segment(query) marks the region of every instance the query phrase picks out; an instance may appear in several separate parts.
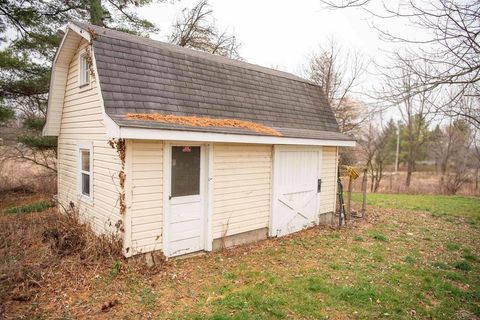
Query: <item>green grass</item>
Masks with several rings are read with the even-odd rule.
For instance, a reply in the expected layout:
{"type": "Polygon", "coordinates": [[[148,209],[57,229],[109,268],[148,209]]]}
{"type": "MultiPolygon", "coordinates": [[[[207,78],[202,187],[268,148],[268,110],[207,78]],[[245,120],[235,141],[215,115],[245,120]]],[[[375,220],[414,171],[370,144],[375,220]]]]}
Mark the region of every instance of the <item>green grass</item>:
{"type": "MultiPolygon", "coordinates": [[[[255,264],[232,265],[230,270],[223,272],[223,282],[211,287],[210,292],[221,292],[221,298],[213,300],[209,305],[210,314],[190,313],[184,318],[211,319],[269,319],[302,318],[390,318],[400,319],[421,318],[453,319],[472,318],[480,316],[480,280],[478,276],[480,267],[476,257],[478,250],[475,243],[480,239],[477,227],[458,224],[458,220],[451,220],[451,216],[467,219],[477,219],[480,214],[480,203],[478,199],[459,197],[392,195],[368,195],[369,203],[382,207],[426,211],[442,217],[439,219],[425,219],[413,213],[400,213],[370,228],[344,233],[336,231],[324,234],[319,238],[295,238],[278,244],[285,250],[271,257],[254,253],[253,261],[261,261],[263,266],[255,264]],[[270,273],[275,273],[275,281],[267,280],[270,273]]],[[[269,253],[274,252],[270,247],[269,253]]]]}
{"type": "MultiPolygon", "coordinates": [[[[80,287],[61,287],[62,292],[71,302],[68,309],[73,315],[96,316],[101,305],[116,296],[121,304],[104,314],[106,318],[199,319],[452,319],[475,319],[480,317],[480,228],[464,222],[480,214],[469,208],[465,214],[461,212],[449,213],[452,209],[431,200],[431,204],[445,209],[423,207],[422,211],[435,212],[439,217],[411,211],[416,209],[395,211],[369,207],[369,212],[375,212],[374,218],[360,225],[335,230],[314,228],[290,236],[267,240],[245,247],[184,259],[173,259],[150,271],[143,267],[136,269],[135,264],[123,261],[111,263],[101,270],[94,266],[90,274],[99,276],[85,278],[80,287]]],[[[417,196],[387,195],[389,205],[403,209],[416,201],[417,196]]],[[[446,201],[454,208],[462,205],[464,198],[454,197],[446,201]]],[[[59,303],[51,313],[47,318],[60,318],[62,310],[59,303]]],[[[29,307],[25,312],[30,316],[32,311],[29,307]]],[[[84,272],[88,265],[78,269],[84,272]]]]}
{"type": "MultiPolygon", "coordinates": [[[[480,198],[457,196],[429,195],[386,194],[370,193],[367,196],[367,204],[387,208],[394,208],[418,211],[427,211],[436,215],[459,216],[472,219],[478,223],[480,220],[480,198]]],[[[361,193],[354,193],[351,198],[356,201],[361,201],[362,197],[361,193]]]]}
{"type": "Polygon", "coordinates": [[[5,210],[4,213],[7,214],[21,214],[37,212],[41,212],[47,209],[52,207],[52,203],[45,201],[40,201],[42,202],[37,202],[29,204],[19,206],[11,207],[5,210]]]}
{"type": "Polygon", "coordinates": [[[372,232],[371,237],[376,240],[386,242],[388,241],[388,238],[383,234],[379,232],[372,232]]]}

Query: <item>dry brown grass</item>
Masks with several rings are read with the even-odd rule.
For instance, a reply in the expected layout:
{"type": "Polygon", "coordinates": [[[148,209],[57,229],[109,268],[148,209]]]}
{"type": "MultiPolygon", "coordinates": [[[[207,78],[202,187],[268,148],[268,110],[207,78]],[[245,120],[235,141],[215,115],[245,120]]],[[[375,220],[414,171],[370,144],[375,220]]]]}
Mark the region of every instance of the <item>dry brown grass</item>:
{"type": "MultiPolygon", "coordinates": [[[[436,217],[426,212],[411,212],[404,210],[369,208],[367,219],[354,219],[343,229],[313,228],[285,237],[267,240],[193,258],[171,260],[151,269],[146,268],[135,259],[126,260],[105,254],[94,258],[81,256],[84,249],[60,256],[51,248],[52,242],[41,242],[46,225],[56,225],[55,211],[21,217],[22,226],[12,222],[17,234],[9,244],[12,248],[1,247],[2,275],[7,269],[9,286],[7,293],[1,295],[6,318],[137,319],[190,319],[196,316],[203,319],[218,313],[225,318],[237,316],[242,318],[319,318],[346,319],[376,318],[387,312],[394,318],[410,319],[412,310],[418,313],[417,318],[447,318],[444,312],[465,312],[469,317],[476,300],[472,295],[478,291],[477,262],[471,260],[472,270],[466,273],[452,267],[467,251],[478,258],[478,227],[467,223],[463,218],[436,217]],[[463,292],[453,296],[443,290],[447,285],[462,288],[463,292]],[[432,279],[438,280],[425,290],[421,284],[432,279]],[[446,248],[456,243],[460,249],[453,251],[446,248]],[[24,269],[17,277],[11,270],[24,269]],[[448,270],[434,267],[438,264],[448,266],[448,270]],[[360,296],[343,295],[355,291],[360,296]],[[9,267],[3,267],[4,261],[11,261],[9,267]],[[280,312],[278,316],[272,315],[271,310],[280,312]],[[8,255],[19,257],[2,260],[8,255]],[[374,294],[371,300],[365,292],[374,294]],[[312,283],[316,278],[323,281],[312,283]]],[[[2,279],[1,290],[6,288],[2,279]]],[[[4,217],[0,217],[0,222],[5,223],[4,217]]]]}
{"type": "Polygon", "coordinates": [[[50,170],[44,168],[31,162],[11,159],[5,159],[5,154],[9,152],[8,147],[4,147],[0,146],[0,193],[7,193],[13,191],[23,191],[29,193],[51,194],[55,194],[57,189],[56,174],[50,170]]]}
{"type": "MultiPolygon", "coordinates": [[[[437,194],[435,195],[447,194],[444,187],[442,189],[441,175],[434,172],[424,171],[420,172],[414,172],[412,176],[412,181],[410,187],[406,187],[405,184],[406,172],[400,172],[396,174],[390,172],[386,172],[381,182],[378,192],[383,193],[419,194],[437,194]]],[[[480,189],[475,189],[475,181],[468,181],[462,186],[456,194],[458,195],[473,196],[480,196],[480,189]]],[[[354,192],[361,192],[361,184],[362,178],[361,176],[356,180],[354,181],[353,188],[354,192]]],[[[368,181],[368,186],[367,190],[370,191],[370,181],[368,181]]],[[[344,186],[346,186],[346,180],[344,177],[343,181],[345,181],[344,186]]]]}
{"type": "Polygon", "coordinates": [[[281,136],[281,133],[274,129],[258,123],[234,119],[215,119],[204,117],[187,116],[165,115],[156,113],[146,114],[132,114],[130,113],[126,116],[131,119],[152,121],[156,121],[166,123],[171,123],[190,126],[201,127],[217,127],[240,128],[260,133],[262,133],[274,136],[281,136]]]}
{"type": "MultiPolygon", "coordinates": [[[[62,214],[55,207],[39,213],[9,215],[0,213],[0,319],[7,314],[10,318],[15,315],[18,307],[22,308],[25,314],[36,314],[39,307],[35,302],[40,294],[45,295],[45,287],[61,283],[66,286],[77,285],[86,279],[90,273],[83,273],[84,269],[108,268],[114,260],[122,259],[120,241],[114,236],[104,236],[100,237],[93,233],[89,225],[83,222],[81,218],[75,210],[70,210],[62,214]]],[[[39,198],[35,196],[2,194],[0,203],[4,203],[5,198],[15,197],[20,201],[14,204],[33,202],[39,198]]]]}

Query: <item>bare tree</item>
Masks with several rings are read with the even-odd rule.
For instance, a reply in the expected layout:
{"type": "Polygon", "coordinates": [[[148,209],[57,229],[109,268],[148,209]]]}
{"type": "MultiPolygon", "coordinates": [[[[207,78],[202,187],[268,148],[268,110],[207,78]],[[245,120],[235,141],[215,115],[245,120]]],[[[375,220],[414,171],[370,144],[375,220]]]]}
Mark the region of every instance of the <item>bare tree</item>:
{"type": "Polygon", "coordinates": [[[446,174],[453,159],[459,156],[460,152],[469,136],[472,132],[465,121],[461,119],[450,119],[449,123],[445,125],[439,126],[434,131],[430,148],[433,153],[436,160],[440,166],[440,171],[442,175],[446,174]]]}
{"type": "Polygon", "coordinates": [[[471,134],[467,135],[462,143],[456,146],[455,151],[456,152],[455,156],[451,158],[450,163],[451,161],[450,171],[443,175],[441,183],[441,186],[447,194],[456,194],[465,183],[469,181],[471,176],[472,170],[472,160],[474,160],[474,155],[472,152],[472,143],[471,134]]]}
{"type": "Polygon", "coordinates": [[[227,32],[219,32],[215,24],[213,17],[213,11],[209,5],[207,0],[201,0],[196,6],[191,9],[186,8],[182,10],[182,15],[177,20],[173,27],[174,29],[170,37],[170,42],[180,46],[196,49],[214,54],[236,59],[241,59],[238,51],[241,45],[237,41],[235,35],[227,32]]]}
{"type": "Polygon", "coordinates": [[[408,44],[409,49],[399,50],[393,53],[394,57],[393,62],[397,62],[401,68],[408,68],[410,73],[418,76],[408,89],[412,92],[441,90],[444,96],[443,103],[436,105],[437,110],[442,112],[449,116],[460,116],[466,118],[476,127],[480,127],[480,17],[480,2],[476,0],[459,1],[451,0],[422,1],[404,0],[394,6],[387,2],[382,2],[382,12],[371,10],[371,4],[375,0],[320,0],[329,7],[337,9],[350,8],[359,8],[366,11],[371,15],[383,20],[399,20],[405,22],[413,28],[420,30],[426,36],[420,39],[417,32],[413,37],[394,34],[386,28],[377,28],[382,39],[395,43],[408,44]],[[464,97],[473,97],[469,104],[465,104],[464,97]]]}
{"type": "Polygon", "coordinates": [[[401,115],[405,128],[407,147],[407,172],[405,184],[408,188],[411,183],[411,179],[420,149],[428,142],[428,125],[435,115],[434,110],[437,92],[423,90],[415,91],[415,83],[422,80],[407,66],[403,68],[391,68],[383,74],[384,84],[379,93],[379,97],[388,103],[397,107],[401,115]]]}
{"type": "Polygon", "coordinates": [[[448,194],[456,194],[461,187],[475,175],[477,178],[480,165],[480,154],[476,142],[476,132],[473,126],[470,126],[468,122],[463,119],[450,120],[450,123],[438,127],[435,131],[435,138],[432,142],[431,148],[439,162],[442,175],[440,185],[441,189],[448,194]]]}
{"type": "Polygon", "coordinates": [[[472,141],[473,139],[472,146],[472,152],[475,165],[475,190],[478,195],[479,188],[480,170],[480,134],[479,130],[474,130],[473,136],[472,141]]]}
{"type": "Polygon", "coordinates": [[[370,115],[368,122],[368,126],[364,126],[360,133],[358,141],[364,155],[365,166],[370,173],[370,178],[371,182],[370,187],[370,192],[377,192],[384,175],[384,170],[387,163],[390,159],[392,155],[389,153],[388,142],[396,135],[396,128],[394,122],[390,122],[384,127],[379,129],[380,126],[373,121],[373,115],[370,115]]]}
{"type": "Polygon", "coordinates": [[[308,64],[305,68],[306,76],[321,87],[335,115],[341,131],[345,133],[350,133],[358,129],[360,123],[364,121],[368,115],[366,107],[352,97],[353,90],[357,86],[361,76],[365,70],[366,66],[365,59],[357,52],[346,51],[332,39],[330,39],[327,46],[321,47],[319,51],[313,53],[308,64]]]}

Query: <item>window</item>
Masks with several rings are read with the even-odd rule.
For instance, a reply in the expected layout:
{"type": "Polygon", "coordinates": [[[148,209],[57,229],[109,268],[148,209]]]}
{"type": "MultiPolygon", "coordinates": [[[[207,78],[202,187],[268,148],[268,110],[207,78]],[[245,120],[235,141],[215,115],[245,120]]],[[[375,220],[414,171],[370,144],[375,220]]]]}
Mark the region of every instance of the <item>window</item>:
{"type": "Polygon", "coordinates": [[[90,82],[90,72],[89,68],[88,57],[86,53],[80,56],[79,67],[79,85],[82,86],[88,85],[90,82]]]}
{"type": "Polygon", "coordinates": [[[91,144],[80,144],[78,150],[78,194],[83,198],[91,199],[92,191],[92,151],[91,144]]]}
{"type": "Polygon", "coordinates": [[[171,195],[172,197],[176,197],[194,195],[200,194],[200,146],[190,147],[172,146],[171,195]]]}

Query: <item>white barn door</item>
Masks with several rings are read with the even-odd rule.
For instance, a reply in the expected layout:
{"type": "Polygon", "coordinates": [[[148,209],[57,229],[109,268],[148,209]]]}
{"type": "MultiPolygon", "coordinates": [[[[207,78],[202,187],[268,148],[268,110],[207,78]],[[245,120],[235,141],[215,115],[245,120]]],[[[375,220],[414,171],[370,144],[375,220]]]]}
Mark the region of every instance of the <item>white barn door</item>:
{"type": "Polygon", "coordinates": [[[321,147],[283,146],[275,146],[274,153],[273,195],[272,218],[270,232],[270,236],[281,236],[296,232],[316,224],[318,217],[317,210],[319,203],[319,186],[321,154],[321,147]]]}

